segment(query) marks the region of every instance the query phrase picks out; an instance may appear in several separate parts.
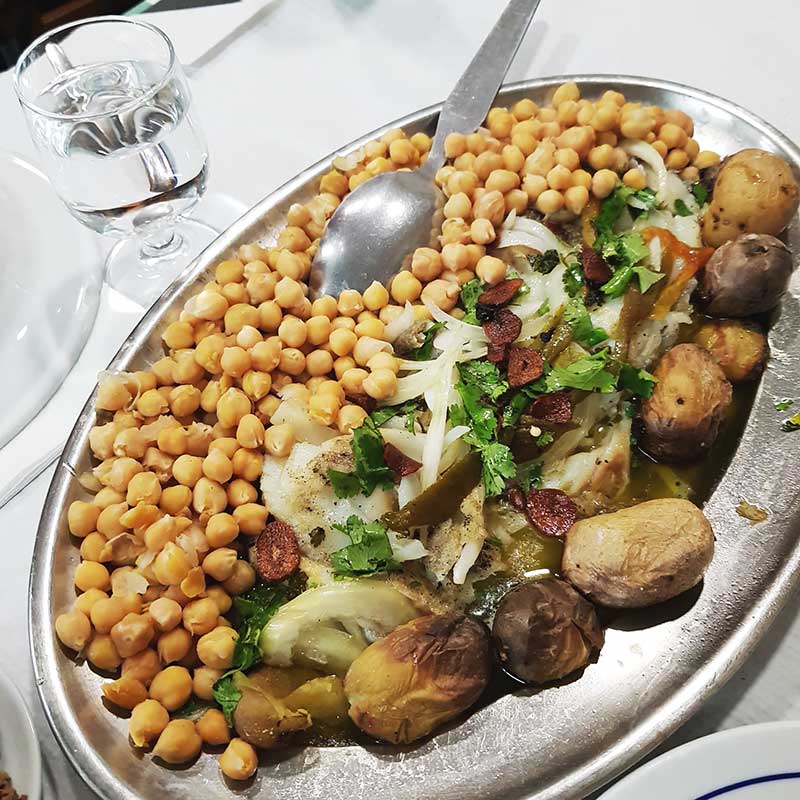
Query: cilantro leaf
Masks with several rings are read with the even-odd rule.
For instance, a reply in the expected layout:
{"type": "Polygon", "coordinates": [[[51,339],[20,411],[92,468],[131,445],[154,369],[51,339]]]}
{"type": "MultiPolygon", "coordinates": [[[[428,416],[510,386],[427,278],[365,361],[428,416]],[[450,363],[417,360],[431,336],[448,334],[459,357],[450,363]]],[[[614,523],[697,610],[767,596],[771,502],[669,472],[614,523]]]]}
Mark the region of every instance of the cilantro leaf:
{"type": "Polygon", "coordinates": [[[602,393],[609,393],[615,390],[617,381],[616,377],[605,368],[609,361],[608,349],[580,359],[565,367],[553,367],[546,377],[547,392],[553,392],[568,388],[572,388],[587,391],[598,391],[602,393]]]}
{"type": "Polygon", "coordinates": [[[461,363],[458,368],[461,381],[469,385],[477,385],[491,401],[496,401],[509,389],[508,384],[502,377],[496,365],[484,360],[474,360],[461,363]]]}
{"type": "Polygon", "coordinates": [[[799,412],[783,422],[781,430],[785,432],[791,432],[795,431],[800,430],[800,412],[799,412]]]}
{"type": "Polygon", "coordinates": [[[653,285],[665,277],[665,273],[659,273],[642,266],[633,267],[633,272],[639,279],[640,290],[642,294],[646,293],[653,285]]]}
{"type": "Polygon", "coordinates": [[[390,489],[394,484],[394,473],[385,463],[383,452],[384,441],[372,417],[366,417],[360,427],[353,430],[351,444],[354,460],[355,469],[353,473],[347,473],[332,469],[328,469],[328,477],[338,498],[351,497],[360,492],[367,497],[377,488],[390,489]]]}
{"type": "Polygon", "coordinates": [[[691,210],[690,210],[686,204],[681,198],[677,198],[674,203],[674,213],[678,215],[684,217],[691,216],[695,213],[691,210]]]}
{"type": "Polygon", "coordinates": [[[536,438],[536,443],[539,448],[544,448],[551,444],[554,440],[554,434],[550,431],[545,431],[536,438]]]}
{"type": "Polygon", "coordinates": [[[695,198],[695,199],[700,207],[706,203],[708,196],[708,191],[705,185],[699,182],[696,182],[689,188],[695,198]]]}
{"type": "Polygon", "coordinates": [[[529,462],[518,466],[516,479],[522,489],[526,492],[533,488],[540,487],[542,482],[542,466],[540,462],[529,462]]]}
{"type": "Polygon", "coordinates": [[[254,587],[244,594],[234,599],[233,606],[240,620],[237,629],[239,636],[235,645],[233,659],[234,668],[244,671],[261,661],[262,655],[260,640],[263,628],[280,607],[288,599],[285,590],[279,585],[274,586],[261,584],[254,587]]]}
{"type": "Polygon", "coordinates": [[[779,411],[783,411],[787,409],[794,404],[794,400],[790,398],[784,398],[774,404],[775,409],[779,411]]]}
{"type": "Polygon", "coordinates": [[[614,236],[614,226],[618,221],[626,207],[630,206],[638,211],[648,211],[656,207],[656,196],[654,190],[647,188],[638,191],[628,186],[620,185],[602,202],[599,215],[592,221],[599,238],[606,238],[614,236]]]}
{"type": "Polygon", "coordinates": [[[559,253],[556,250],[552,249],[540,254],[527,256],[527,259],[532,269],[537,272],[548,274],[560,263],[559,253]]]}
{"type": "Polygon", "coordinates": [[[363,577],[398,569],[399,565],[394,559],[390,541],[386,529],[380,521],[366,523],[355,515],[350,515],[345,524],[335,524],[333,527],[347,535],[351,543],[345,547],[331,553],[331,564],[336,577],[363,577]]]}
{"type": "Polygon", "coordinates": [[[580,297],[576,296],[571,298],[566,307],[564,314],[564,321],[570,326],[574,340],[588,347],[592,347],[608,339],[608,335],[603,329],[594,327],[590,316],[583,301],[580,297]]]}
{"type": "Polygon", "coordinates": [[[537,317],[541,317],[549,313],[550,309],[549,300],[550,299],[546,298],[535,312],[537,317]]]}
{"type": "Polygon", "coordinates": [[[507,479],[515,478],[517,471],[510,448],[498,441],[484,446],[480,449],[482,460],[482,478],[487,496],[495,496],[500,494],[504,491],[507,479]]]}
{"type": "MultiPolygon", "coordinates": [[[[505,406],[502,413],[502,424],[507,427],[512,427],[516,425],[525,409],[535,398],[548,391],[546,384],[546,377],[543,376],[535,381],[519,389],[505,406]]],[[[550,367],[546,365],[546,372],[550,367]]]]}
{"type": "Polygon", "coordinates": [[[435,322],[425,330],[423,343],[418,347],[408,353],[407,358],[411,360],[422,361],[426,361],[431,359],[433,350],[433,341],[436,335],[444,326],[444,322],[435,322]]]}
{"type": "Polygon", "coordinates": [[[620,389],[626,389],[636,396],[647,399],[652,395],[657,379],[650,373],[642,369],[638,369],[626,363],[621,365],[618,381],[618,385],[620,389]]]}
{"type": "Polygon", "coordinates": [[[583,285],[583,273],[581,263],[577,261],[567,264],[562,280],[566,293],[571,297],[576,296],[583,285]]]}
{"type": "Polygon", "coordinates": [[[404,416],[411,412],[416,412],[418,409],[418,401],[415,399],[399,405],[393,406],[385,406],[375,409],[370,416],[375,425],[379,427],[389,420],[397,416],[404,416]]]}
{"type": "Polygon", "coordinates": [[[232,673],[228,673],[215,682],[213,686],[213,699],[220,706],[229,726],[233,728],[233,714],[242,696],[241,692],[236,686],[234,681],[235,671],[232,673]]]}
{"type": "Polygon", "coordinates": [[[466,313],[461,320],[466,323],[476,325],[480,324],[476,315],[476,309],[478,298],[483,291],[482,283],[476,278],[473,278],[461,287],[460,299],[466,313]]]}

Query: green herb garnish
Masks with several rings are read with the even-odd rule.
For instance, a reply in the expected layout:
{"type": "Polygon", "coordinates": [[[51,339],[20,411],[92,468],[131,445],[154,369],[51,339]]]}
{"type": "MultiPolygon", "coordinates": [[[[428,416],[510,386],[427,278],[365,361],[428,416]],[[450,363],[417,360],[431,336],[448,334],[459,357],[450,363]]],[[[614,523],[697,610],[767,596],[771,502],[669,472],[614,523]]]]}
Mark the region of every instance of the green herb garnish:
{"type": "Polygon", "coordinates": [[[636,396],[646,399],[651,396],[657,380],[653,375],[642,369],[638,369],[628,364],[622,364],[618,378],[618,385],[620,389],[626,389],[636,396]]]}
{"type": "Polygon", "coordinates": [[[560,258],[559,254],[556,250],[552,249],[544,252],[543,254],[526,256],[532,269],[537,272],[548,274],[560,263],[560,258]]]}
{"type": "Polygon", "coordinates": [[[404,416],[411,412],[416,412],[419,406],[418,401],[415,399],[400,405],[392,406],[385,406],[376,409],[369,415],[375,425],[379,427],[389,420],[397,416],[404,416]]]}
{"type": "Polygon", "coordinates": [[[376,488],[391,489],[394,484],[394,473],[386,464],[384,458],[384,441],[372,417],[367,417],[359,428],[353,429],[351,443],[354,460],[354,472],[348,473],[332,469],[328,469],[328,477],[338,498],[352,497],[360,493],[369,497],[376,488]]]}
{"type": "Polygon", "coordinates": [[[537,488],[541,486],[542,482],[542,466],[540,462],[530,462],[518,466],[516,479],[522,489],[526,492],[533,488],[537,488]]]}
{"type": "Polygon", "coordinates": [[[674,201],[674,213],[678,215],[683,217],[692,216],[694,212],[690,210],[684,201],[680,197],[674,201]]]}
{"type": "Polygon", "coordinates": [[[784,398],[776,402],[774,406],[777,411],[783,411],[787,409],[794,404],[794,400],[790,398],[784,398]]]}
{"type": "Polygon", "coordinates": [[[495,496],[500,494],[504,491],[507,479],[515,478],[517,472],[512,453],[509,447],[499,442],[494,442],[480,448],[482,463],[482,479],[487,496],[495,496]]]}
{"type": "Polygon", "coordinates": [[[574,340],[588,347],[592,347],[609,339],[606,331],[600,328],[595,328],[583,301],[578,295],[571,298],[566,307],[564,314],[564,321],[570,326],[574,340]]]}
{"type": "Polygon", "coordinates": [[[576,296],[580,291],[583,285],[583,274],[581,262],[575,261],[567,265],[562,280],[566,293],[571,297],[576,296]]]}
{"type": "Polygon", "coordinates": [[[691,185],[690,190],[692,193],[699,206],[705,205],[708,197],[708,191],[704,184],[697,182],[691,185]]]}
{"type": "Polygon", "coordinates": [[[476,308],[478,301],[478,297],[483,293],[483,287],[480,281],[476,277],[462,286],[461,290],[460,299],[465,310],[465,314],[461,321],[470,324],[479,325],[480,323],[476,315],[476,308]]]}
{"type": "Polygon", "coordinates": [[[545,431],[536,438],[536,443],[538,447],[543,449],[551,444],[554,440],[554,434],[549,431],[545,431]]]}
{"type": "Polygon", "coordinates": [[[587,391],[597,391],[603,393],[609,393],[615,391],[617,379],[615,375],[606,369],[610,359],[608,350],[604,349],[594,354],[579,359],[566,367],[553,367],[546,377],[545,382],[548,392],[555,392],[562,389],[571,388],[587,391]]]}
{"type": "Polygon", "coordinates": [[[436,335],[444,326],[444,322],[435,322],[425,330],[423,343],[418,347],[408,353],[406,357],[411,360],[420,361],[426,361],[431,359],[433,351],[433,341],[436,335]]]}
{"type": "Polygon", "coordinates": [[[244,594],[234,598],[233,607],[239,618],[237,629],[239,636],[234,648],[233,667],[244,672],[262,660],[260,641],[262,630],[270,619],[287,600],[287,594],[283,586],[262,585],[254,587],[244,594]]]}
{"type": "Polygon", "coordinates": [[[233,728],[233,714],[242,696],[241,692],[235,685],[234,678],[237,671],[233,671],[220,678],[213,686],[213,699],[220,706],[223,713],[229,726],[233,728]]]}
{"type": "Polygon", "coordinates": [[[338,577],[365,577],[398,569],[400,565],[394,560],[391,546],[385,526],[379,521],[366,523],[354,515],[350,515],[345,524],[335,524],[333,527],[347,535],[351,543],[343,548],[332,553],[330,558],[334,574],[338,577]]]}
{"type": "Polygon", "coordinates": [[[665,277],[665,274],[653,271],[646,267],[642,266],[637,266],[632,269],[633,273],[637,276],[639,280],[640,290],[642,294],[646,293],[653,285],[665,277]]]}

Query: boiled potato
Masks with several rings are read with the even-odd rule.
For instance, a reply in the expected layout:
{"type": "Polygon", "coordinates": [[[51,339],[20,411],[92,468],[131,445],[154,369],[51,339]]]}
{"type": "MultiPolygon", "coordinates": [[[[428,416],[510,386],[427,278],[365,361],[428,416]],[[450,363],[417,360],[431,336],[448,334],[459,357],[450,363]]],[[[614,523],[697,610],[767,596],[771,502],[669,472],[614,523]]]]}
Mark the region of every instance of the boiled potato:
{"type": "Polygon", "coordinates": [[[601,605],[617,608],[631,608],[647,606],[673,598],[699,583],[713,556],[714,540],[711,525],[701,511],[686,499],[655,499],[614,513],[603,514],[576,522],[567,534],[562,562],[562,575],[580,591],[601,605]]]}
{"type": "Polygon", "coordinates": [[[326,676],[313,679],[302,684],[284,699],[286,706],[293,710],[304,710],[310,714],[314,725],[325,724],[330,725],[346,720],[348,709],[348,703],[344,692],[343,681],[339,676],[326,676]]]}
{"type": "Polygon", "coordinates": [[[742,235],[718,248],[709,260],[701,276],[698,293],[707,313],[713,316],[742,317],[766,311],[776,306],[788,284],[793,268],[792,255],[783,242],[770,235],[749,233],[742,235]]]}
{"type": "Polygon", "coordinates": [[[743,233],[760,233],[776,235],[785,229],[797,211],[800,200],[800,191],[790,166],[781,158],[771,153],[757,149],[745,149],[727,158],[717,173],[710,205],[703,219],[703,240],[710,246],[717,247],[743,233]]]}
{"type": "Polygon", "coordinates": [[[732,388],[721,369],[706,349],[688,343],[674,346],[661,357],[654,372],[657,382],[651,397],[642,404],[641,414],[644,430],[641,442],[644,449],[659,461],[678,462],[695,459],[707,451],[716,438],[727,408],[731,401],[732,388]]]}
{"type": "Polygon", "coordinates": [[[712,320],[703,324],[695,335],[695,342],[709,352],[722,369],[727,379],[734,383],[753,380],[761,374],[767,355],[767,341],[765,335],[753,325],[736,320],[712,320]]]}

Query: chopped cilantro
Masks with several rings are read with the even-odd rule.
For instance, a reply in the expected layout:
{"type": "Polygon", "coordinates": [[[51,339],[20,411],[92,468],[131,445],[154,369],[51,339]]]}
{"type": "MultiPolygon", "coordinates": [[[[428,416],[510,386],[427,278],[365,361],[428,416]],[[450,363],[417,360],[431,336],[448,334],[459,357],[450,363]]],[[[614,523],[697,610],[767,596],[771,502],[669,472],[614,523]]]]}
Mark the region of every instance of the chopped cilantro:
{"type": "Polygon", "coordinates": [[[783,422],[781,429],[782,431],[789,432],[800,430],[800,412],[799,412],[783,422]]]}
{"type": "Polygon", "coordinates": [[[233,727],[233,714],[242,696],[241,692],[236,686],[234,680],[236,671],[225,675],[215,682],[213,686],[213,699],[220,706],[229,726],[233,727]]]}
{"type": "Polygon", "coordinates": [[[423,343],[418,347],[408,353],[407,358],[411,360],[424,361],[431,359],[433,351],[433,341],[436,335],[444,326],[444,322],[435,322],[425,330],[423,343]]]}
{"type": "Polygon", "coordinates": [[[415,399],[400,405],[394,406],[385,406],[374,410],[370,416],[375,425],[379,427],[389,420],[397,416],[402,416],[406,415],[410,412],[416,412],[418,409],[418,401],[415,399]]]}
{"type": "Polygon", "coordinates": [[[677,198],[674,203],[674,213],[678,215],[684,217],[691,216],[695,213],[690,210],[686,204],[681,198],[677,198]]]}
{"type": "Polygon", "coordinates": [[[775,409],[779,411],[783,411],[787,409],[794,404],[794,400],[790,398],[784,398],[774,404],[775,409]]]}
{"type": "Polygon", "coordinates": [[[659,273],[642,266],[633,267],[633,272],[638,277],[640,288],[642,294],[646,293],[653,285],[665,277],[665,273],[659,273]]]}
{"type": "Polygon", "coordinates": [[[622,405],[623,411],[625,417],[631,419],[635,418],[637,413],[637,406],[635,402],[629,401],[623,401],[622,405]]]}
{"type": "Polygon", "coordinates": [[[416,429],[415,427],[416,423],[418,408],[416,407],[411,407],[406,410],[404,414],[405,422],[405,428],[407,432],[414,434],[416,429]]]}
{"type": "Polygon", "coordinates": [[[287,599],[286,590],[281,586],[260,584],[234,599],[233,606],[239,618],[237,629],[239,636],[234,648],[233,663],[234,668],[244,671],[262,660],[260,641],[262,629],[287,599]]]}
{"type": "Polygon", "coordinates": [[[504,408],[502,414],[502,424],[506,427],[512,427],[516,425],[525,409],[535,398],[548,391],[545,384],[546,378],[542,377],[531,383],[519,389],[511,398],[504,408]]]}
{"type": "Polygon", "coordinates": [[[554,440],[554,434],[549,431],[545,431],[536,438],[536,443],[539,448],[544,448],[551,444],[554,440]]]}
{"type": "Polygon", "coordinates": [[[583,275],[581,263],[577,261],[567,264],[562,280],[566,293],[571,297],[576,296],[583,285],[583,275]]]}
{"type": "Polygon", "coordinates": [[[618,385],[620,389],[626,389],[636,396],[646,399],[651,396],[656,382],[656,378],[648,372],[642,369],[638,369],[628,364],[622,364],[618,379],[618,385]]]}
{"type": "Polygon", "coordinates": [[[605,369],[609,361],[608,349],[606,349],[580,359],[565,367],[553,367],[547,376],[545,381],[548,393],[567,388],[573,388],[586,391],[598,391],[602,393],[610,393],[616,389],[616,376],[605,369]]]}
{"type": "Polygon", "coordinates": [[[560,263],[560,257],[556,250],[552,249],[546,251],[542,254],[536,255],[529,255],[527,258],[532,269],[537,272],[548,274],[560,263]]]}
{"type": "Polygon", "coordinates": [[[479,386],[491,401],[495,401],[508,390],[508,384],[502,377],[496,365],[484,360],[475,360],[461,363],[458,368],[461,381],[469,385],[479,386]]]}
{"type": "Polygon", "coordinates": [[[384,446],[383,439],[372,417],[366,417],[360,427],[353,430],[351,444],[354,459],[355,471],[349,474],[338,470],[328,469],[328,477],[338,498],[353,497],[359,493],[369,497],[376,488],[389,489],[394,485],[394,473],[385,463],[383,452],[384,446]]]}
{"type": "Polygon", "coordinates": [[[547,314],[550,310],[549,299],[546,298],[539,307],[536,311],[536,316],[541,317],[547,314]]]}
{"type": "Polygon", "coordinates": [[[515,477],[517,471],[510,448],[500,442],[494,442],[480,448],[482,460],[482,479],[487,496],[495,496],[501,494],[505,488],[506,480],[515,477]]]}
{"type": "Polygon", "coordinates": [[[474,278],[462,286],[461,291],[460,298],[465,311],[462,321],[469,324],[480,325],[476,315],[476,309],[478,298],[483,291],[483,287],[481,283],[477,278],[474,278]]]}
{"type": "Polygon", "coordinates": [[[608,336],[605,330],[594,327],[590,316],[583,301],[578,295],[571,298],[566,307],[564,314],[564,321],[571,327],[573,340],[591,348],[607,340],[608,336]]]}
{"type": "Polygon", "coordinates": [[[704,205],[708,197],[708,191],[705,185],[699,182],[696,182],[689,188],[695,198],[699,206],[704,205]]]}
{"type": "Polygon", "coordinates": [[[542,482],[542,466],[540,462],[529,462],[525,464],[518,465],[516,479],[522,489],[526,492],[533,488],[540,487],[542,482]]]}
{"type": "Polygon", "coordinates": [[[400,565],[394,560],[391,546],[385,526],[379,521],[366,523],[354,515],[350,515],[345,524],[336,524],[332,526],[346,535],[351,543],[331,554],[331,564],[336,577],[363,577],[398,569],[400,565]]]}
{"type": "Polygon", "coordinates": [[[614,237],[614,226],[620,218],[627,205],[639,211],[648,211],[655,207],[656,203],[655,192],[648,188],[636,190],[620,184],[602,203],[598,216],[592,221],[599,239],[614,237]]]}

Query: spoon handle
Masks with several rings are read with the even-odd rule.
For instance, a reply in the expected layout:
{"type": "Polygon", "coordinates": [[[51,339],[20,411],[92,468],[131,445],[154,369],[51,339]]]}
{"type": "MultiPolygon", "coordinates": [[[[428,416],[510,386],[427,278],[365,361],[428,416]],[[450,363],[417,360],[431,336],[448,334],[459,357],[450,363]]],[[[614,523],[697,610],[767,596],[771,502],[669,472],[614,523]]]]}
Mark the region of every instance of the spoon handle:
{"type": "Polygon", "coordinates": [[[481,124],[507,72],[537,8],[541,0],[511,0],[445,102],[439,118],[433,143],[424,169],[435,172],[444,162],[444,140],[450,132],[470,133],[481,124]]]}

